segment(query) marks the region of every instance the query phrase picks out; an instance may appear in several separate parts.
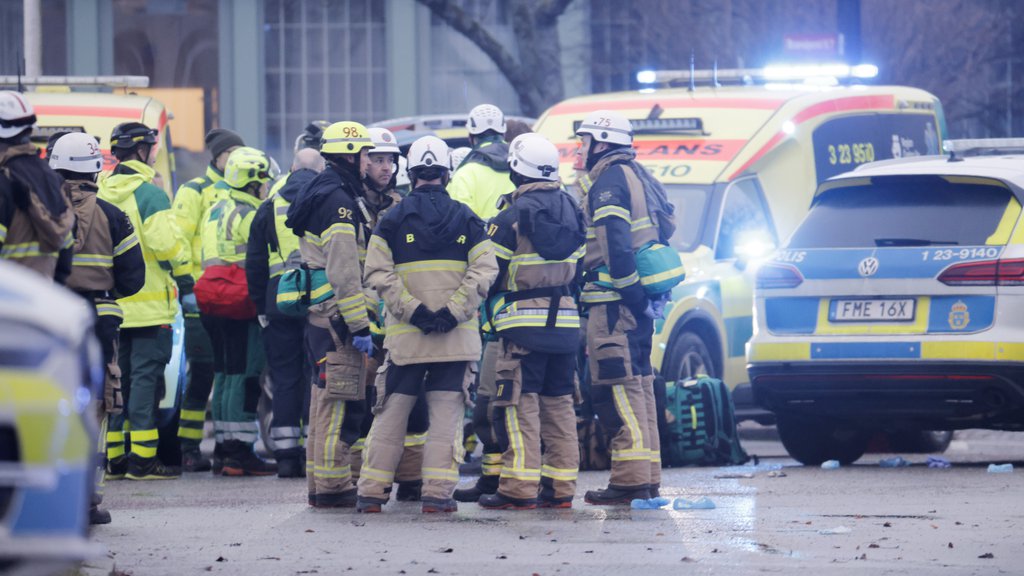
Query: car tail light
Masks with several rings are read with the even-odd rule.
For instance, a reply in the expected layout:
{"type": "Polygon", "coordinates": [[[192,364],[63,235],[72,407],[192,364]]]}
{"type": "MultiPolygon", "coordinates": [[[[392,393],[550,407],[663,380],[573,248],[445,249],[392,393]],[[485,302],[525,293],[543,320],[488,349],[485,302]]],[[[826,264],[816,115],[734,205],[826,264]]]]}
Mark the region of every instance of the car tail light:
{"type": "Polygon", "coordinates": [[[948,267],[938,276],[938,280],[946,285],[955,286],[1024,286],[1024,259],[1009,259],[1007,260],[991,260],[958,264],[948,267]]]}
{"type": "Polygon", "coordinates": [[[797,268],[788,264],[766,263],[759,268],[756,279],[756,287],[759,289],[769,289],[794,288],[802,284],[804,278],[797,268]]]}

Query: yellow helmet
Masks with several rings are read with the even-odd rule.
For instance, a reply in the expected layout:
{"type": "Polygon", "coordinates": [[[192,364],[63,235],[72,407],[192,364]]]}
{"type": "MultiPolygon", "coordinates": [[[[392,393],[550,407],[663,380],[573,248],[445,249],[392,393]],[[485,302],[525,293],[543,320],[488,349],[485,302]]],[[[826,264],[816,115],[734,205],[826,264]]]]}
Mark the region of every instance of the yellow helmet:
{"type": "Polygon", "coordinates": [[[374,145],[366,127],[359,123],[351,121],[335,122],[327,127],[322,134],[320,149],[321,154],[357,154],[363,149],[372,149],[374,145]]]}
{"type": "Polygon", "coordinates": [[[257,149],[249,147],[242,147],[233,151],[228,158],[224,172],[224,180],[226,184],[238,190],[243,190],[252,182],[265,183],[272,179],[271,171],[272,165],[271,161],[265,153],[257,149]]]}

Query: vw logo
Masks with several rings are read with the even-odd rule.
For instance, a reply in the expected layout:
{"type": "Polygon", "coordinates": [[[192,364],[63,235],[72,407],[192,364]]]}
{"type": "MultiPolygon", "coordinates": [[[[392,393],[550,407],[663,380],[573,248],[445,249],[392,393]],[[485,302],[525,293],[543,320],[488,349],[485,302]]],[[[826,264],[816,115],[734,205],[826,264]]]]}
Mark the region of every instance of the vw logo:
{"type": "Polygon", "coordinates": [[[858,268],[859,274],[863,277],[870,277],[877,273],[879,265],[878,260],[874,257],[869,257],[860,261],[858,268]]]}

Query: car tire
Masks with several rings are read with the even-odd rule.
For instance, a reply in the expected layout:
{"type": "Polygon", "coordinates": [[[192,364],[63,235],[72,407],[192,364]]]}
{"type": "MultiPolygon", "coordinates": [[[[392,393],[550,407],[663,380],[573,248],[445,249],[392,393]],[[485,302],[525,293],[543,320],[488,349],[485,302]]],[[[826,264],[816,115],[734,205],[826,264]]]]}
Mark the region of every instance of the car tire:
{"type": "Polygon", "coordinates": [[[954,431],[930,430],[906,430],[904,431],[892,432],[888,434],[890,447],[893,452],[925,454],[941,454],[947,450],[954,436],[954,431]]]}
{"type": "Polygon", "coordinates": [[[784,447],[792,458],[805,465],[819,465],[828,460],[836,460],[845,465],[853,463],[866,452],[871,435],[866,431],[849,426],[829,422],[818,419],[779,415],[777,425],[778,433],[784,447]]]}
{"type": "Polygon", "coordinates": [[[714,361],[707,345],[702,337],[693,332],[683,331],[672,339],[665,358],[666,369],[664,373],[665,381],[684,381],[695,377],[699,374],[705,374],[712,377],[718,377],[714,361]]]}

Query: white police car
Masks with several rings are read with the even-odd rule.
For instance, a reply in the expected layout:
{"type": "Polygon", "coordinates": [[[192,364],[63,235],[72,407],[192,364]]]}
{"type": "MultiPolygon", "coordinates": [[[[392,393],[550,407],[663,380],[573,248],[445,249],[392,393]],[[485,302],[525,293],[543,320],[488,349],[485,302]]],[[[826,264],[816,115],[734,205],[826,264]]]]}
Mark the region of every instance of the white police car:
{"type": "Polygon", "coordinates": [[[759,269],[755,294],[755,332],[746,349],[755,401],[777,414],[780,438],[790,455],[808,465],[832,459],[850,463],[862,455],[873,431],[949,430],[980,427],[1024,430],[1024,140],[947,141],[950,157],[933,156],[873,163],[821,183],[809,212],[777,257],[759,269]]]}

